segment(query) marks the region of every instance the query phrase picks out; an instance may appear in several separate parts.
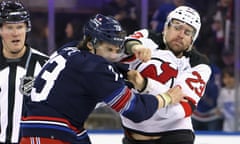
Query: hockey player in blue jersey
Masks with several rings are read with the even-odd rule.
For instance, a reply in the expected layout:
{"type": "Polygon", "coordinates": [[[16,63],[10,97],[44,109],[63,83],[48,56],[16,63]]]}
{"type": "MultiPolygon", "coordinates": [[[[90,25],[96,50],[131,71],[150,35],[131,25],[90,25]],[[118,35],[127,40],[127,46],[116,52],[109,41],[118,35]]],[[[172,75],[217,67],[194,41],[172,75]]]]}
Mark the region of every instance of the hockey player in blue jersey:
{"type": "MultiPolygon", "coordinates": [[[[124,77],[112,63],[111,61],[115,61],[123,50],[121,46],[124,40],[124,32],[118,22],[112,18],[97,14],[86,23],[84,27],[84,39],[75,47],[64,47],[53,54],[43,68],[36,79],[31,94],[31,101],[27,104],[28,108],[27,115],[22,118],[21,129],[22,136],[20,144],[35,144],[39,143],[44,144],[89,144],[91,143],[86,131],[83,126],[85,121],[98,102],[104,102],[110,107],[124,116],[135,122],[140,122],[147,119],[153,115],[158,109],[168,105],[177,103],[182,100],[184,95],[178,86],[174,87],[163,93],[154,95],[142,94],[137,94],[132,91],[126,85],[124,77]]],[[[133,83],[135,88],[140,90],[145,86],[146,82],[140,74],[134,71],[130,71],[130,76],[137,75],[136,80],[141,82],[134,83],[134,79],[129,77],[133,83]]]]}

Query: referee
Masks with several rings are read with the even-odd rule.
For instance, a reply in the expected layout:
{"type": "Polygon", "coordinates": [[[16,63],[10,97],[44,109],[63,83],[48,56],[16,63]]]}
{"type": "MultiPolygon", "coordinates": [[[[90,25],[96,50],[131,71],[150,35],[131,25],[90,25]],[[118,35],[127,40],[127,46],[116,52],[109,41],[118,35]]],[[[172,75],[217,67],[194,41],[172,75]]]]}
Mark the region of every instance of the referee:
{"type": "Polygon", "coordinates": [[[47,56],[33,49],[25,43],[26,39],[27,32],[31,31],[31,24],[30,20],[29,13],[21,3],[17,1],[5,1],[0,2],[0,35],[1,39],[0,56],[0,144],[15,144],[19,143],[20,127],[20,122],[22,114],[24,114],[24,102],[27,100],[30,93],[33,80],[35,75],[39,72],[41,68],[48,58],[47,56]]]}

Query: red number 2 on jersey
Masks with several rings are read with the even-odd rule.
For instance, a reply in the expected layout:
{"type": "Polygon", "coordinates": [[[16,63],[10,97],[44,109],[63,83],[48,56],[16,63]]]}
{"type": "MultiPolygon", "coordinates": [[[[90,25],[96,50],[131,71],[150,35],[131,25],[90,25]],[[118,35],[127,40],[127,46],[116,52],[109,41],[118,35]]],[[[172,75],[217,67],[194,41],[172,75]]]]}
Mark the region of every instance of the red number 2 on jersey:
{"type": "Polygon", "coordinates": [[[203,95],[204,90],[206,86],[206,84],[203,79],[202,79],[200,74],[196,71],[193,71],[192,74],[197,77],[195,78],[187,78],[186,81],[187,84],[190,88],[191,89],[200,97],[203,95]]]}

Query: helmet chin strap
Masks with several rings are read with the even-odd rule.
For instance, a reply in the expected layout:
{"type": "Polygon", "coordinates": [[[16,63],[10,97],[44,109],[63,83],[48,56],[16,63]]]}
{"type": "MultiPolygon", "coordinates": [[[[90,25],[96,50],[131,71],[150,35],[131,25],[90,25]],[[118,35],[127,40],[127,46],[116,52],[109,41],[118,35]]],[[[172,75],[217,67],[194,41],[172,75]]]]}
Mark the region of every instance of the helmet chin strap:
{"type": "Polygon", "coordinates": [[[92,49],[94,50],[94,54],[96,54],[96,48],[92,49]]]}
{"type": "Polygon", "coordinates": [[[193,45],[194,41],[192,38],[192,41],[188,48],[186,50],[187,52],[192,50],[193,45]]]}
{"type": "Polygon", "coordinates": [[[95,37],[93,41],[91,41],[91,42],[93,49],[95,55],[96,53],[96,47],[97,49],[96,45],[97,41],[95,37]]]}

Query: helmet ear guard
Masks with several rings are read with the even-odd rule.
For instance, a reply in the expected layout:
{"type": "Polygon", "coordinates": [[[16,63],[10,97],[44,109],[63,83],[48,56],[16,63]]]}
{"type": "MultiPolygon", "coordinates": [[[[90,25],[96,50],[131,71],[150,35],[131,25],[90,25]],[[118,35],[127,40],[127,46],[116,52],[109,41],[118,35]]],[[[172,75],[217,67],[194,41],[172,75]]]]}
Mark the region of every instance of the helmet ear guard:
{"type": "Polygon", "coordinates": [[[28,11],[23,5],[23,4],[17,1],[12,1],[8,0],[6,1],[2,1],[0,4],[0,24],[7,23],[16,23],[25,22],[27,26],[27,31],[28,33],[31,29],[31,26],[30,15],[28,11]]]}
{"type": "Polygon", "coordinates": [[[91,41],[93,45],[100,41],[111,43],[111,44],[119,46],[121,49],[126,35],[125,31],[123,30],[119,22],[114,19],[114,18],[102,15],[103,14],[97,14],[92,18],[85,24],[83,29],[84,37],[91,37],[91,41]]]}

